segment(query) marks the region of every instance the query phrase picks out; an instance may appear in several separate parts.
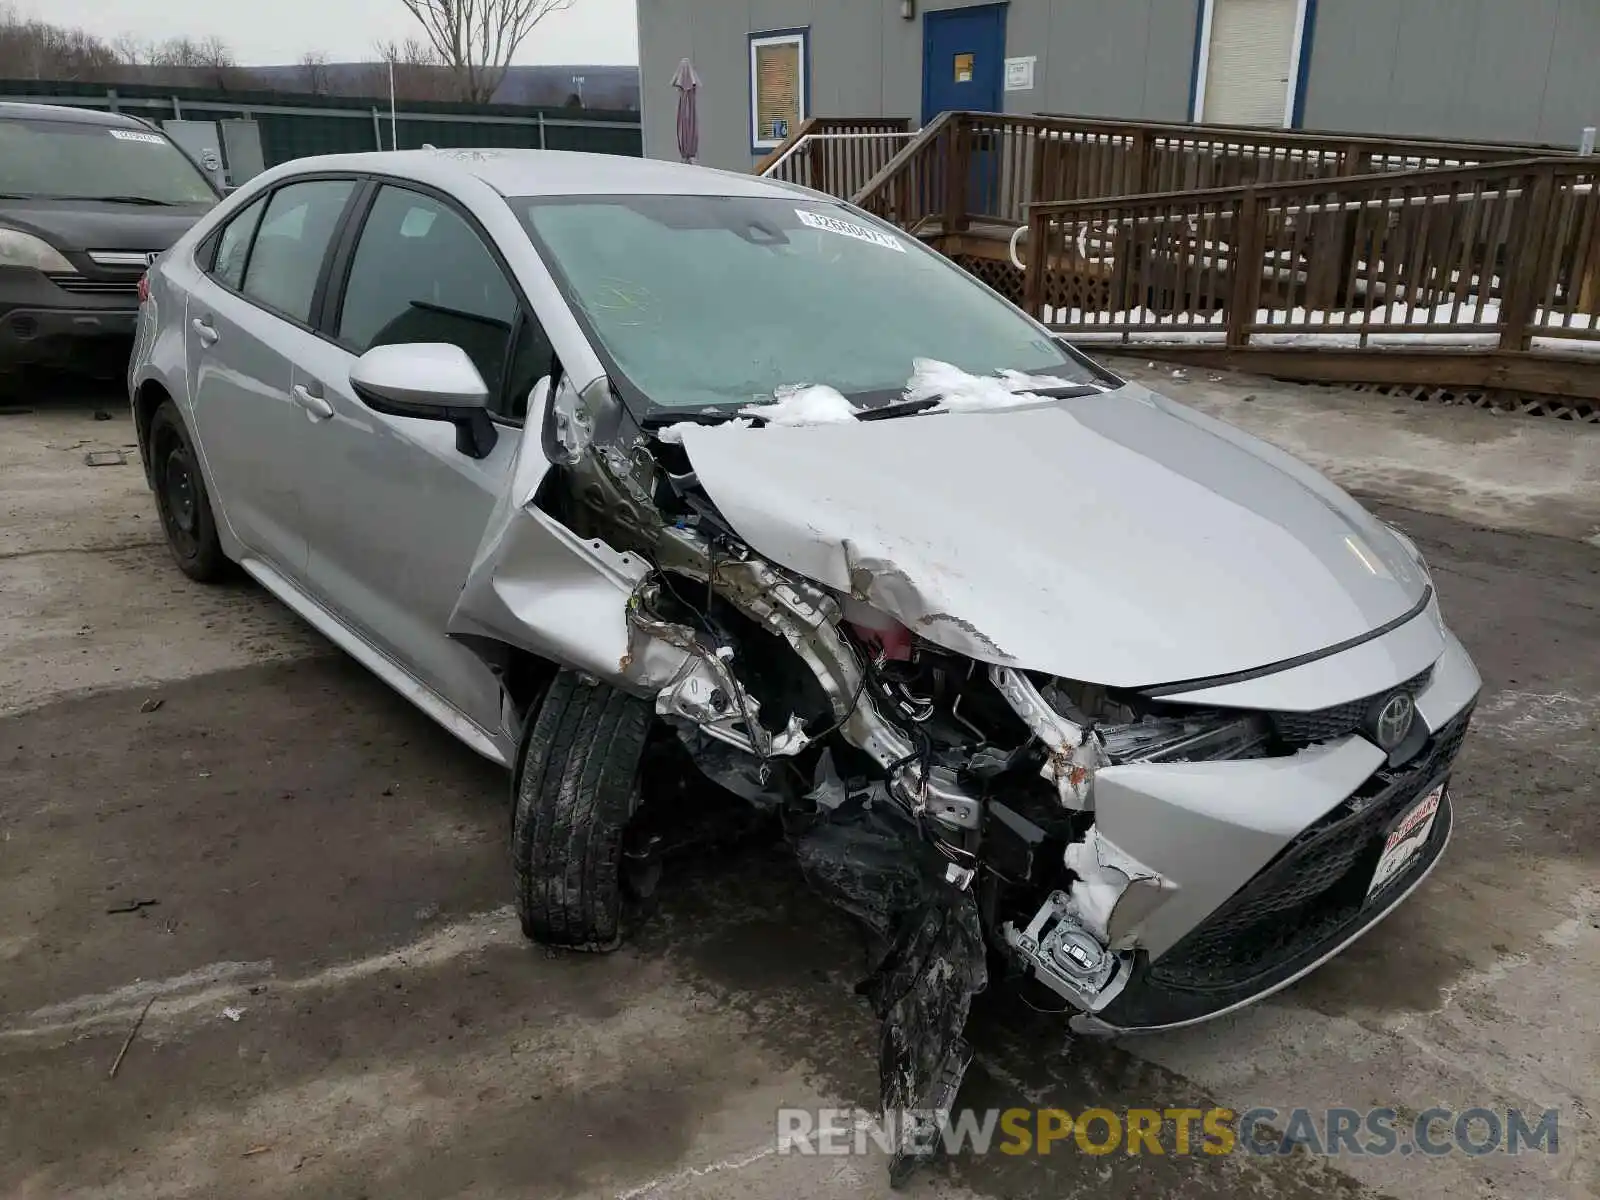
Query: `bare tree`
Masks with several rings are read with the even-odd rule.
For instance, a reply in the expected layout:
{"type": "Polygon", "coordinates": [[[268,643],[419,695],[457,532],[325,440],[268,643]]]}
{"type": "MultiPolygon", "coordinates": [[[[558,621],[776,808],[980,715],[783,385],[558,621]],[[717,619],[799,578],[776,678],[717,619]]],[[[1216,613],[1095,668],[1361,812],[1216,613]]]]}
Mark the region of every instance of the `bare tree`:
{"type": "Polygon", "coordinates": [[[487,103],[497,91],[516,52],[538,24],[548,16],[571,8],[575,0],[400,0],[422,26],[431,47],[454,74],[461,98],[472,103],[487,103]]]}
{"type": "Polygon", "coordinates": [[[375,43],[374,49],[380,62],[367,72],[358,94],[374,96],[387,95],[389,88],[388,68],[392,65],[395,94],[399,100],[444,100],[456,98],[454,73],[446,67],[429,44],[417,38],[409,38],[402,42],[392,41],[375,43]]]}
{"type": "Polygon", "coordinates": [[[305,54],[300,63],[301,73],[301,83],[304,90],[313,95],[321,96],[330,94],[332,90],[328,58],[326,54],[313,51],[305,54]]]}
{"type": "Polygon", "coordinates": [[[112,41],[111,48],[121,66],[128,67],[138,67],[144,65],[150,54],[150,49],[146,43],[132,34],[123,33],[112,41]]]}
{"type": "Polygon", "coordinates": [[[158,69],[150,74],[160,77],[161,82],[207,87],[224,90],[240,82],[243,76],[236,64],[231,50],[223,40],[215,36],[198,39],[185,35],[169,39],[153,47],[149,56],[150,67],[158,69]]]}
{"type": "Polygon", "coordinates": [[[0,5],[0,75],[11,78],[76,80],[102,82],[115,79],[118,60],[111,47],[101,40],[80,30],[62,28],[45,22],[19,19],[11,5],[0,5]]]}

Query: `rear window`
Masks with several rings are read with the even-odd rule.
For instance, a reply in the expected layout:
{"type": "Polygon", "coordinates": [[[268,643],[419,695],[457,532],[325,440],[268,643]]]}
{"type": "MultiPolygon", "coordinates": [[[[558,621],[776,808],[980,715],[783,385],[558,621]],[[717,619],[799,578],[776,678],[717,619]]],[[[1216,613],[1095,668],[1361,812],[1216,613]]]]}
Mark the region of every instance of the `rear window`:
{"type": "Polygon", "coordinates": [[[162,205],[179,205],[216,202],[216,193],[196,166],[164,136],[153,131],[53,120],[0,119],[0,193],[30,198],[108,198],[162,205]]]}

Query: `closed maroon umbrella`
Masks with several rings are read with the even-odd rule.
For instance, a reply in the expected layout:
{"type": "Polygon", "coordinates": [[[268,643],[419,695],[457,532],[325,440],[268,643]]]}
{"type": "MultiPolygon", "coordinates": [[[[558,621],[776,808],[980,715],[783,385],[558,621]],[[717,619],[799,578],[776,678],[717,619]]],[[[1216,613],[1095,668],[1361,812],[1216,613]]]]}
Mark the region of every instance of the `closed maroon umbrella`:
{"type": "Polygon", "coordinates": [[[673,85],[679,92],[676,128],[678,148],[681,160],[686,163],[695,163],[698,155],[699,139],[697,100],[700,78],[688,58],[681,61],[673,80],[673,85]]]}

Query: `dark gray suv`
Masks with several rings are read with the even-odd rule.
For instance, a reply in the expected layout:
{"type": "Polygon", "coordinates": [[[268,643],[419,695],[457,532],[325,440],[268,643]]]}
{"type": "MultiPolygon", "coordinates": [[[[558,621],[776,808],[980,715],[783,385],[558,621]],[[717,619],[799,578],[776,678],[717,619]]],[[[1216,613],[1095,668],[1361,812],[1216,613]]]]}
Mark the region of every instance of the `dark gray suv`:
{"type": "Polygon", "coordinates": [[[125,369],[137,318],[141,281],[149,264],[216,203],[220,196],[206,175],[156,127],[133,117],[58,106],[0,103],[0,377],[26,365],[68,366],[98,374],[118,375],[125,369]]]}

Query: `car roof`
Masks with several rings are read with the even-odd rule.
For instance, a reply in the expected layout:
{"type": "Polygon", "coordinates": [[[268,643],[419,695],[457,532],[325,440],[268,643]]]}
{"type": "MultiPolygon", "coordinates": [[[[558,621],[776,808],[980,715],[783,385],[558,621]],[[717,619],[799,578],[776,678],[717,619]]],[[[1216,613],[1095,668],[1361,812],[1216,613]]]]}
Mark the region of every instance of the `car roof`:
{"type": "Polygon", "coordinates": [[[332,155],[297,160],[273,171],[276,177],[312,172],[341,171],[373,172],[442,185],[464,177],[476,178],[506,197],[557,195],[677,195],[793,197],[806,191],[758,176],[650,159],[598,153],[512,149],[437,149],[431,150],[332,155]]]}
{"type": "Polygon", "coordinates": [[[122,114],[64,105],[39,104],[15,102],[0,102],[0,120],[13,119],[44,120],[122,128],[147,129],[147,125],[138,119],[122,114]]]}

